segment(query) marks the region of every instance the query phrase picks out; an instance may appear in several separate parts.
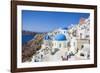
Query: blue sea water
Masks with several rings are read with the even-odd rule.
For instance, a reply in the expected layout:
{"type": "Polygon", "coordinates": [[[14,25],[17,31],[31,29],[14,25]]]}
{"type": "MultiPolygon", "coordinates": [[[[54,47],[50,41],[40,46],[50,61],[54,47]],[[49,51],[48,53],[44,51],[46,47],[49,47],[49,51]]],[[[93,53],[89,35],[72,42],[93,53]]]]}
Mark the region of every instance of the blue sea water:
{"type": "Polygon", "coordinates": [[[35,37],[32,35],[22,35],[22,44],[24,44],[33,39],[35,37]]]}

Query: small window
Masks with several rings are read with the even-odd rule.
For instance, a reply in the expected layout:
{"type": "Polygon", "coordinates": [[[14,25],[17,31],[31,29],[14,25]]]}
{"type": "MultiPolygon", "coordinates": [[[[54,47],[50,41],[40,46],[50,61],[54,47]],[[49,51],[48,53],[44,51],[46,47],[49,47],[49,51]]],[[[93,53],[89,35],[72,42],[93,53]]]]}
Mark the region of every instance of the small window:
{"type": "Polygon", "coordinates": [[[61,44],[59,44],[59,48],[61,48],[61,44]]]}
{"type": "Polygon", "coordinates": [[[82,38],[82,33],[80,33],[80,38],[82,38]]]}
{"type": "Polygon", "coordinates": [[[81,49],[85,48],[84,47],[84,45],[81,45],[81,49]]]}
{"type": "Polygon", "coordinates": [[[80,56],[84,56],[84,54],[82,53],[80,53],[80,56]]]}

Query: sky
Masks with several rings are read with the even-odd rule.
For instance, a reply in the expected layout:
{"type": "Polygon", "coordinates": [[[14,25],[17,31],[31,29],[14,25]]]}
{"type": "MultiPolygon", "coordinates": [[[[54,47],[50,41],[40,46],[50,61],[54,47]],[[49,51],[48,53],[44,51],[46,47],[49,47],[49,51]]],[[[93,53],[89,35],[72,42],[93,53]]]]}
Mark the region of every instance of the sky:
{"type": "Polygon", "coordinates": [[[66,28],[72,24],[78,24],[81,17],[82,18],[88,18],[90,14],[88,13],[82,13],[68,12],[58,12],[44,11],[38,11],[26,10],[22,10],[22,30],[30,31],[37,32],[49,32],[59,28],[66,28]]]}

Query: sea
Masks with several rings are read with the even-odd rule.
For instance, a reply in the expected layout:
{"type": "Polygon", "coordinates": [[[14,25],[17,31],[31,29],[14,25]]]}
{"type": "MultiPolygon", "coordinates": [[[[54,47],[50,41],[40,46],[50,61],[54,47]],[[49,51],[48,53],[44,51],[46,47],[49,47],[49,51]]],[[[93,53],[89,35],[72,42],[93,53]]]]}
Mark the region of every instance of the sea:
{"type": "Polygon", "coordinates": [[[34,39],[34,36],[32,35],[22,35],[22,44],[24,44],[33,39],[34,39]]]}

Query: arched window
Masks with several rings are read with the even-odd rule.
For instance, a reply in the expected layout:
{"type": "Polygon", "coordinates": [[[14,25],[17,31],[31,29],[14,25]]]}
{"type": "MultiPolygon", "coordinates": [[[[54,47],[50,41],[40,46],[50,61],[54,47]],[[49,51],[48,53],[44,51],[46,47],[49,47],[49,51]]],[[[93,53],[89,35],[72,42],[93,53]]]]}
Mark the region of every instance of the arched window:
{"type": "Polygon", "coordinates": [[[80,33],[80,37],[82,40],[82,33],[80,33]]]}
{"type": "Polygon", "coordinates": [[[66,33],[66,31],[63,32],[66,33]]]}
{"type": "Polygon", "coordinates": [[[59,48],[61,48],[61,42],[59,45],[59,48]]]}
{"type": "Polygon", "coordinates": [[[85,48],[84,47],[84,45],[81,45],[81,49],[85,48]]]}

